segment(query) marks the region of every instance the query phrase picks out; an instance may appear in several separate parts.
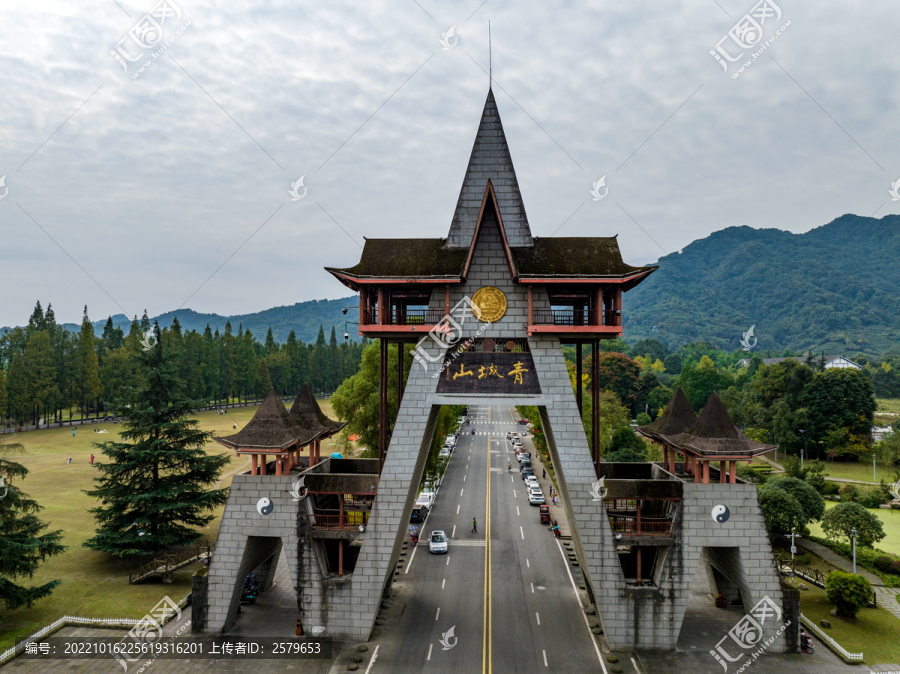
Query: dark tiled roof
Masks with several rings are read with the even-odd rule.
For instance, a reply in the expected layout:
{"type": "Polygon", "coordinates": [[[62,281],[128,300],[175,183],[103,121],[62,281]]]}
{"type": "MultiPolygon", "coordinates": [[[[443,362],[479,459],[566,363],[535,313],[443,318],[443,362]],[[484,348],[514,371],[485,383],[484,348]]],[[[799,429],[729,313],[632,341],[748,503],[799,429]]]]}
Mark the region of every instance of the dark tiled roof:
{"type": "Polygon", "coordinates": [[[511,156],[493,93],[489,90],[463,181],[447,241],[448,247],[468,249],[471,245],[488,178],[492,181],[505,231],[510,246],[531,247],[532,236],[511,156]]]}
{"type": "Polygon", "coordinates": [[[294,402],[289,413],[290,419],[296,423],[299,428],[303,429],[305,436],[300,438],[301,444],[305,444],[323,435],[336,433],[345,426],[347,422],[340,422],[329,419],[321,410],[308,385],[304,385],[294,402]]]}
{"type": "Polygon", "coordinates": [[[353,267],[343,269],[326,267],[326,271],[341,273],[357,278],[411,278],[444,277],[460,278],[468,248],[446,249],[444,239],[366,239],[360,262],[353,267]]]}
{"type": "Polygon", "coordinates": [[[719,397],[713,392],[695,423],[683,433],[664,437],[669,443],[706,456],[719,454],[752,456],[773,450],[777,446],[760,443],[745,436],[734,424],[719,397]]]}
{"type": "Polygon", "coordinates": [[[638,431],[649,437],[677,435],[684,432],[697,421],[697,416],[681,387],[679,386],[663,413],[652,423],[644,426],[638,427],[638,431]]]}
{"type": "Polygon", "coordinates": [[[654,271],[656,267],[633,267],[624,263],[615,237],[536,237],[532,248],[513,248],[512,253],[520,277],[611,277],[618,278],[646,271],[654,271]]]}
{"type": "Polygon", "coordinates": [[[248,424],[236,434],[227,437],[215,438],[217,442],[233,449],[261,449],[276,450],[285,448],[297,442],[298,436],[303,432],[296,422],[289,417],[288,413],[274,389],[271,389],[248,424]]]}

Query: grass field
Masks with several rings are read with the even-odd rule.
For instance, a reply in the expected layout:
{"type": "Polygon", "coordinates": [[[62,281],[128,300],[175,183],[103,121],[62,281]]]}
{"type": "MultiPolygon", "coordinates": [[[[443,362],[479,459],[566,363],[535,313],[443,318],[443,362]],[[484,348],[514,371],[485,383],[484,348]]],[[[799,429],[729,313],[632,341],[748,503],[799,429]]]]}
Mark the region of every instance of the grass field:
{"type": "MultiPolygon", "coordinates": [[[[825,591],[806,582],[807,590],[801,590],[801,610],[804,615],[818,625],[824,619],[829,621],[833,627],[823,630],[850,652],[863,652],[864,661],[867,665],[886,664],[900,662],[900,639],[896,638],[900,630],[900,621],[886,610],[881,608],[861,610],[854,622],[847,622],[829,615],[834,606],[827,602],[825,591]]],[[[825,647],[816,636],[812,635],[817,649],[825,647]]]]}
{"type": "MultiPolygon", "coordinates": [[[[26,466],[30,473],[18,486],[44,507],[38,516],[49,524],[49,530],[62,530],[66,552],[51,558],[41,565],[32,579],[18,580],[24,585],[37,585],[57,578],[63,582],[49,597],[38,602],[31,608],[8,612],[0,620],[0,650],[62,616],[141,618],[166,594],[176,601],[190,593],[191,577],[198,566],[187,567],[175,573],[175,581],[170,584],[153,583],[129,585],[128,574],[153,557],[118,558],[82,547],[82,543],[93,535],[95,526],[93,516],[86,511],[98,504],[82,491],[93,488],[97,470],[90,465],[91,452],[102,462],[102,454],[92,443],[119,439],[120,424],[77,425],[74,438],[70,428],[39,430],[16,434],[14,441],[24,445],[24,453],[8,457],[26,466]],[[95,433],[93,429],[106,430],[105,434],[95,433]],[[67,457],[72,457],[72,465],[66,463],[67,457]]],[[[217,416],[212,410],[198,413],[201,429],[223,435],[234,434],[233,423],[240,429],[248,422],[257,407],[230,408],[227,415],[217,416]]],[[[211,454],[232,454],[232,460],[224,469],[220,487],[229,487],[233,474],[248,469],[250,460],[237,457],[220,445],[212,441],[203,449],[211,454]]],[[[215,543],[223,509],[215,511],[215,518],[201,533],[211,543],[215,543]]],[[[319,401],[324,412],[331,417],[332,411],[329,401],[319,401]]],[[[341,447],[329,447],[326,441],[321,453],[326,456],[341,447]]]]}
{"type": "Polygon", "coordinates": [[[900,414],[900,399],[876,399],[876,413],[889,413],[900,414]]]}
{"type": "MultiPolygon", "coordinates": [[[[900,510],[869,509],[874,514],[881,520],[886,536],[882,541],[876,543],[874,547],[896,555],[900,555],[900,510]]],[[[808,525],[812,534],[819,537],[826,537],[819,523],[813,523],[808,525]]],[[[825,503],[827,509],[834,507],[837,503],[829,501],[825,503]]]]}
{"type": "MultiPolygon", "coordinates": [[[[824,461],[825,468],[824,472],[825,476],[873,483],[873,468],[870,454],[867,461],[851,462],[834,462],[824,461]]],[[[895,474],[899,469],[894,466],[889,466],[882,463],[876,463],[875,482],[879,482],[883,479],[888,484],[896,481],[895,474]]]]}

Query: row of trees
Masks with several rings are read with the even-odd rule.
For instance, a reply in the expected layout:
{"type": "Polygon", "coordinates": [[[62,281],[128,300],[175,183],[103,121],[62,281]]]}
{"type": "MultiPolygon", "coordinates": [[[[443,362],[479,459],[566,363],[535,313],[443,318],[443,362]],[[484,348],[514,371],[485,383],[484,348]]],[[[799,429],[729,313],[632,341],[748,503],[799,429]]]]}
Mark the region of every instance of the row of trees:
{"type": "MultiPolygon", "coordinates": [[[[156,343],[146,311],[142,319],[134,318],[127,335],[109,319],[98,338],[85,308],[80,329],[76,334],[57,324],[51,305],[45,313],[38,302],[26,328],[17,328],[0,337],[0,418],[19,423],[47,423],[71,417],[73,406],[82,414],[119,412],[119,401],[125,398],[127,390],[143,385],[146,376],[138,356],[156,343]]],[[[182,331],[176,316],[170,327],[162,330],[159,339],[173,355],[175,374],[185,387],[185,395],[194,399],[227,400],[260,396],[274,386],[281,395],[295,394],[306,383],[315,391],[332,392],[350,375],[356,372],[365,343],[339,343],[333,327],[328,342],[321,325],[316,343],[304,344],[292,330],[284,344],[276,344],[270,328],[262,343],[240,326],[235,334],[229,321],[223,331],[182,331]]]]}

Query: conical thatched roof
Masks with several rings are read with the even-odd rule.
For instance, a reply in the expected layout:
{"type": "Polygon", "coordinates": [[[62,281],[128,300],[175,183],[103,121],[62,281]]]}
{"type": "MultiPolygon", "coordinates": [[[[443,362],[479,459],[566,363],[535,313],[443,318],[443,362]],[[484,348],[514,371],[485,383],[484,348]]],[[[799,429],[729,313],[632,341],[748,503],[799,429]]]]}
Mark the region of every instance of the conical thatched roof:
{"type": "Polygon", "coordinates": [[[697,416],[681,387],[679,386],[663,413],[653,422],[637,429],[641,434],[654,439],[660,436],[669,436],[683,433],[697,421],[697,416]]]}
{"type": "Polygon", "coordinates": [[[236,434],[230,436],[214,439],[225,446],[235,449],[258,449],[277,450],[284,449],[296,443],[304,430],[291,418],[274,389],[271,389],[248,424],[236,434]]]}
{"type": "Polygon", "coordinates": [[[331,435],[342,429],[347,424],[329,419],[322,411],[308,385],[304,385],[294,402],[289,413],[290,417],[303,432],[305,438],[300,438],[301,444],[305,444],[314,440],[323,435],[331,435]]]}
{"type": "Polygon", "coordinates": [[[750,457],[776,449],[777,446],[760,443],[745,436],[735,425],[728,414],[724,405],[716,393],[713,393],[694,424],[680,434],[664,437],[669,443],[683,448],[695,454],[706,455],[742,455],[750,457]]]}

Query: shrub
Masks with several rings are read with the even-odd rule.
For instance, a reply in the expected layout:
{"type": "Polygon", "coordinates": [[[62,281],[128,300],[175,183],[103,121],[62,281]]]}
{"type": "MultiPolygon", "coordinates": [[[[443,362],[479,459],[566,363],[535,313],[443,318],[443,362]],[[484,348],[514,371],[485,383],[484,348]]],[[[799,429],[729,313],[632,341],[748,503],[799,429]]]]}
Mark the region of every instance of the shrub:
{"type": "Polygon", "coordinates": [[[866,487],[859,491],[858,503],[864,507],[869,508],[876,508],[880,505],[885,502],[885,497],[880,487],[874,486],[866,487]]]}
{"type": "Polygon", "coordinates": [[[839,491],[841,499],[841,502],[850,502],[856,500],[859,495],[859,489],[855,484],[849,483],[845,483],[840,486],[839,491]]]}
{"type": "Polygon", "coordinates": [[[836,606],[838,617],[853,619],[860,609],[866,606],[872,594],[872,589],[870,583],[860,575],[838,571],[832,571],[826,576],[825,585],[827,600],[836,606]]]}
{"type": "Polygon", "coordinates": [[[642,412],[638,414],[636,418],[636,422],[639,426],[643,426],[648,424],[652,421],[650,415],[642,412]]]}
{"type": "MultiPolygon", "coordinates": [[[[883,555],[876,558],[873,565],[880,571],[884,573],[895,573],[893,566],[895,560],[889,556],[883,555]]],[[[898,564],[900,564],[900,560],[898,560],[898,564]]]]}
{"type": "Polygon", "coordinates": [[[805,481],[794,477],[783,477],[767,481],[766,489],[779,489],[793,495],[800,503],[803,509],[805,522],[811,522],[821,520],[825,512],[825,503],[822,495],[805,481]]]}
{"type": "Polygon", "coordinates": [[[822,527],[824,532],[829,539],[850,541],[852,528],[857,530],[857,544],[866,547],[872,547],[875,542],[882,540],[885,536],[881,521],[861,505],[857,503],[846,502],[839,504],[827,511],[822,521],[822,527]]]}
{"type": "Polygon", "coordinates": [[[793,532],[798,532],[805,526],[804,511],[798,499],[791,494],[783,490],[766,488],[760,492],[760,504],[764,515],[766,528],[772,534],[789,534],[793,532]]]}
{"type": "Polygon", "coordinates": [[[839,494],[840,487],[837,483],[830,481],[825,481],[824,487],[821,492],[824,496],[828,496],[835,495],[839,494]]]}
{"type": "Polygon", "coordinates": [[[824,494],[829,483],[825,478],[823,473],[824,469],[824,464],[817,460],[810,463],[810,467],[808,472],[804,479],[812,487],[821,494],[824,494]]]}
{"type": "Polygon", "coordinates": [[[754,484],[766,482],[765,475],[756,471],[748,464],[742,463],[738,463],[736,470],[736,475],[741,479],[754,484]]]}
{"type": "Polygon", "coordinates": [[[622,449],[617,451],[610,453],[605,456],[605,460],[608,462],[644,462],[644,457],[629,449],[622,449]]]}

